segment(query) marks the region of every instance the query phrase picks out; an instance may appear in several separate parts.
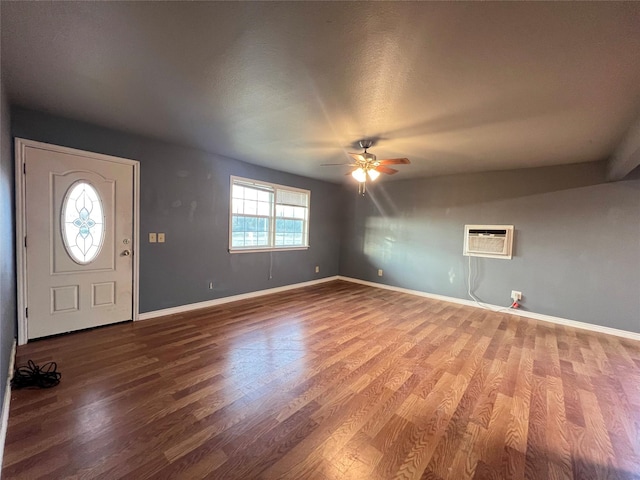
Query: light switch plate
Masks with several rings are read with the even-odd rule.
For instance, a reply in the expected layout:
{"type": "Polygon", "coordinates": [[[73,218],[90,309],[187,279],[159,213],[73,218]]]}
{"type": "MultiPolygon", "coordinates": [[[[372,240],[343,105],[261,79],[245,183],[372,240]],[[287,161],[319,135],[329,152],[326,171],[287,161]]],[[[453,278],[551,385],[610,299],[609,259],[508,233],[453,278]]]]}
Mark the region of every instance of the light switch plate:
{"type": "Polygon", "coordinates": [[[158,243],[164,243],[165,241],[165,233],[158,233],[158,243]]]}
{"type": "Polygon", "coordinates": [[[149,243],[156,243],[157,241],[157,237],[156,233],[149,233],[149,243]]]}

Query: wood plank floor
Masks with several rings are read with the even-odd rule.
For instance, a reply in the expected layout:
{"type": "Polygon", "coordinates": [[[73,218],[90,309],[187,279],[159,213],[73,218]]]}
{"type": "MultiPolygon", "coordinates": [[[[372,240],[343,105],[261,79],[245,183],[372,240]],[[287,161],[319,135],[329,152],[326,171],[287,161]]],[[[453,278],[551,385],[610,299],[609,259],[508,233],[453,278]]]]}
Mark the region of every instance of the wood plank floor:
{"type": "Polygon", "coordinates": [[[334,282],[160,319],[118,325],[35,342],[18,349],[17,363],[56,361],[63,375],[61,385],[49,390],[13,391],[2,478],[60,478],[369,479],[570,479],[640,479],[640,342],[618,338],[340,281],[334,282]]]}

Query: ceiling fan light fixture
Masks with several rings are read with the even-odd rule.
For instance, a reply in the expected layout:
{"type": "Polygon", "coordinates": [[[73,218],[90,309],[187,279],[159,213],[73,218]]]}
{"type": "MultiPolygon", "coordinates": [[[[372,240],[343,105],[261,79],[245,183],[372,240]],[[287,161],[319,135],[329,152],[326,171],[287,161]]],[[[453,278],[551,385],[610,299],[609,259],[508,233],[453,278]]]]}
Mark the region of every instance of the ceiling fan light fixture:
{"type": "Polygon", "coordinates": [[[366,181],[366,173],[364,169],[360,167],[358,168],[352,172],[352,176],[359,182],[362,183],[366,181]]]}
{"type": "Polygon", "coordinates": [[[347,152],[351,159],[351,163],[333,164],[323,164],[326,165],[348,165],[353,169],[344,175],[351,175],[359,184],[359,193],[364,195],[366,188],[367,179],[372,182],[377,180],[381,173],[392,175],[399,171],[388,166],[391,165],[405,165],[410,163],[409,158],[389,158],[378,160],[376,156],[366,150],[374,143],[370,140],[362,140],[358,143],[365,150],[361,153],[347,152]]]}
{"type": "Polygon", "coordinates": [[[374,181],[379,177],[380,173],[377,171],[373,169],[369,169],[367,172],[369,177],[372,181],[374,181]]]}

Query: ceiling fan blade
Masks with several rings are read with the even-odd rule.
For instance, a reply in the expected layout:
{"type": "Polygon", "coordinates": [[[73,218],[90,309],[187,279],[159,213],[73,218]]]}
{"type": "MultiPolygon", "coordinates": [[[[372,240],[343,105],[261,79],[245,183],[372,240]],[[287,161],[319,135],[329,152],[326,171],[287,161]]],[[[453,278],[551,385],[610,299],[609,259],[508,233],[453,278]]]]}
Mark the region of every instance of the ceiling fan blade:
{"type": "Polygon", "coordinates": [[[355,164],[351,163],[328,163],[324,164],[319,165],[321,166],[355,166],[355,164]]]}
{"type": "Polygon", "coordinates": [[[391,175],[396,173],[399,171],[397,170],[392,168],[386,167],[381,165],[373,169],[379,172],[391,175]]]}
{"type": "Polygon", "coordinates": [[[380,166],[381,165],[393,165],[406,164],[410,164],[410,162],[408,158],[395,158],[393,159],[384,159],[379,161],[380,166]]]}

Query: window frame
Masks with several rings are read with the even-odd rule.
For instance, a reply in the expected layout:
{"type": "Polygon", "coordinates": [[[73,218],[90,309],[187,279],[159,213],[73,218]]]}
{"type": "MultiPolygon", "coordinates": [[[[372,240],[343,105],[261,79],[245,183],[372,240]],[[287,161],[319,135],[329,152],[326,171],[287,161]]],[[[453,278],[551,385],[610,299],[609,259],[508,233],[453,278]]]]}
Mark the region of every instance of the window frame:
{"type": "MultiPolygon", "coordinates": [[[[229,253],[245,253],[287,251],[306,250],[310,248],[309,240],[311,201],[311,191],[309,190],[278,184],[231,175],[230,177],[229,202],[229,224],[228,247],[229,253]],[[246,186],[251,187],[253,184],[257,189],[270,190],[272,197],[272,202],[270,206],[269,225],[269,230],[268,234],[269,242],[269,246],[263,246],[233,247],[232,243],[233,237],[233,187],[236,183],[242,186],[246,186]],[[277,195],[277,190],[290,191],[296,193],[301,193],[307,196],[306,218],[303,222],[303,237],[304,245],[296,246],[287,245],[283,246],[275,246],[276,232],[276,222],[280,217],[276,217],[277,195]]],[[[257,214],[247,216],[254,217],[266,217],[257,214]]],[[[289,217],[281,217],[285,220],[289,217]]]]}

